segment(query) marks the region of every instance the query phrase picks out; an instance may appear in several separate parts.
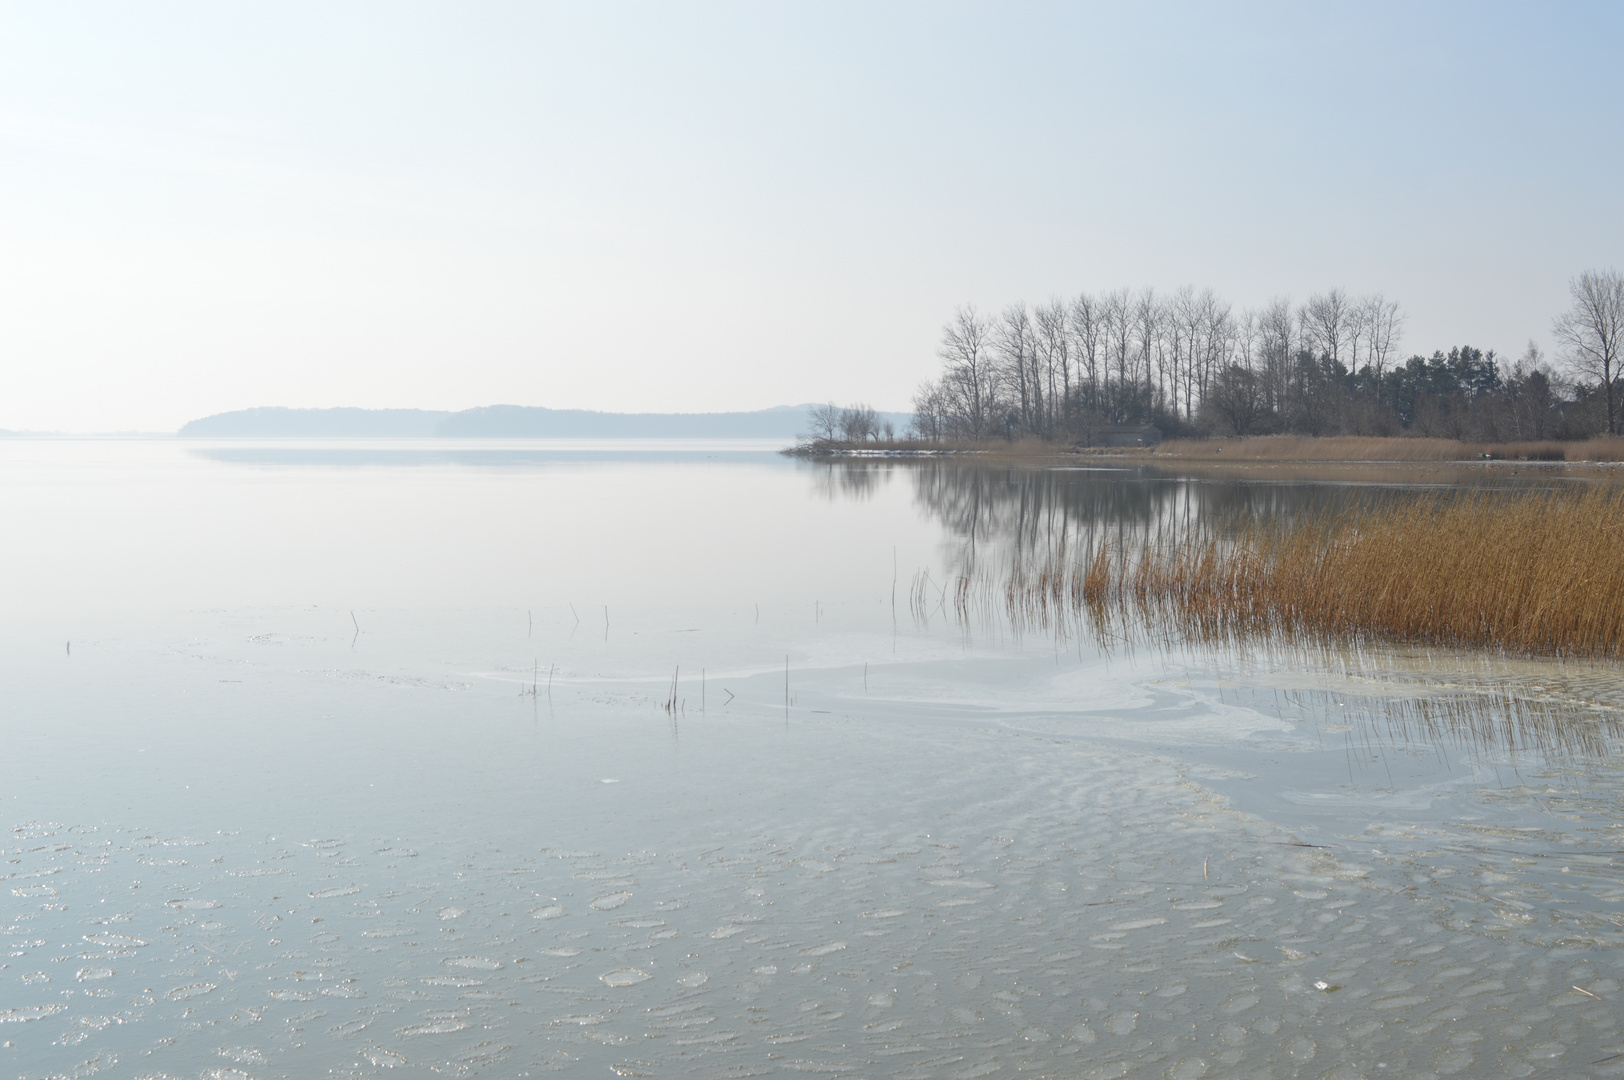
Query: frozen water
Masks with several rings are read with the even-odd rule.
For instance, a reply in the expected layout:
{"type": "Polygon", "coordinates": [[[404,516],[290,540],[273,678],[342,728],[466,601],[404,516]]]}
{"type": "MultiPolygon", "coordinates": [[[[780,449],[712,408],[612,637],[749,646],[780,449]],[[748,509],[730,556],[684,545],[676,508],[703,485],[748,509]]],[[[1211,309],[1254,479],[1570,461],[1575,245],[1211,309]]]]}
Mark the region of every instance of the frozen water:
{"type": "Polygon", "coordinates": [[[196,1077],[619,1075],[1079,1076],[1604,1075],[1624,1072],[1617,961],[1624,930],[1616,668],[1397,649],[1313,652],[1115,645],[908,610],[906,585],[917,570],[944,581],[969,555],[1003,566],[1037,529],[1139,526],[1172,508],[1319,498],[1316,485],[1223,485],[1148,476],[872,465],[842,471],[716,448],[666,456],[524,447],[378,450],[231,447],[5,442],[0,467],[16,523],[0,540],[7,565],[35,568],[11,583],[0,663],[0,805],[9,808],[0,845],[0,1069],[22,1077],[110,1075],[196,1077]]]}

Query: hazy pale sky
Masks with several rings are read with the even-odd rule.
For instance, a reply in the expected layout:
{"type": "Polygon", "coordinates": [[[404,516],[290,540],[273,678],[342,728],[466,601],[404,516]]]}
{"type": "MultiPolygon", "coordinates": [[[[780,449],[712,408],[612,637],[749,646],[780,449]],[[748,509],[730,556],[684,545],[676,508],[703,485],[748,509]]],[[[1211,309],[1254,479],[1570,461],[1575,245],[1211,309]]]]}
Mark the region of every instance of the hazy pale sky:
{"type": "Polygon", "coordinates": [[[904,409],[918,380],[935,373],[938,329],[958,302],[989,308],[1091,288],[1211,286],[1239,307],[1335,287],[1396,297],[1410,314],[1405,352],[1469,343],[1517,353],[1530,337],[1546,344],[1569,277],[1590,266],[1624,266],[1624,4],[788,4],[8,3],[0,7],[0,428],[166,431],[197,415],[256,405],[459,408],[495,402],[635,411],[742,409],[833,397],[904,409]]]}

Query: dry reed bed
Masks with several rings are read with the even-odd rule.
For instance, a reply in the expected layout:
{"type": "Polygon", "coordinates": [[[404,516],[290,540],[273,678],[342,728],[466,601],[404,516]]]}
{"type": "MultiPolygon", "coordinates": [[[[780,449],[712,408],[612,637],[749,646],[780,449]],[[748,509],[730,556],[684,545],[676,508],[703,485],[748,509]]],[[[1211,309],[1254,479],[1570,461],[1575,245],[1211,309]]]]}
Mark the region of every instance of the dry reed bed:
{"type": "Polygon", "coordinates": [[[1334,436],[1320,437],[1290,436],[1255,436],[1198,440],[1170,440],[1155,449],[1153,457],[1187,460],[1278,461],[1450,462],[1483,459],[1585,462],[1624,462],[1624,438],[1605,436],[1574,442],[1540,441],[1533,442],[1483,443],[1438,438],[1334,436]]]}
{"type": "MultiPolygon", "coordinates": [[[[1003,600],[1012,619],[1045,624],[1068,609],[1103,630],[1130,618],[1206,641],[1281,634],[1325,641],[1376,639],[1500,649],[1523,654],[1618,657],[1624,649],[1624,492],[1599,489],[1577,494],[1483,492],[1389,500],[1303,517],[1124,545],[1102,542],[1076,564],[1014,574],[1005,584],[1003,600]]],[[[972,585],[961,579],[954,600],[962,613],[968,608],[972,585]]]]}

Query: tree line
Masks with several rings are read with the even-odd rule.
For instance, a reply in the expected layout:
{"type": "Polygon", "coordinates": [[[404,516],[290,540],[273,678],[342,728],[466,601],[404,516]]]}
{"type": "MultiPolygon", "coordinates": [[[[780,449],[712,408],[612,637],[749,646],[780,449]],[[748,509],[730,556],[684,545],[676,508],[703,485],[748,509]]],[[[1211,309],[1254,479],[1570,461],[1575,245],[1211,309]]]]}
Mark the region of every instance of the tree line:
{"type": "Polygon", "coordinates": [[[860,403],[845,407],[836,406],[833,402],[811,406],[808,417],[808,430],[803,437],[815,442],[840,442],[855,443],[876,440],[894,440],[896,433],[890,420],[882,421],[873,407],[860,403]]]}
{"type": "Polygon", "coordinates": [[[1169,294],[1123,289],[1030,305],[1018,302],[991,316],[963,305],[942,329],[940,376],[921,385],[914,397],[914,437],[937,441],[1031,436],[1090,444],[1113,426],[1153,424],[1169,435],[1306,434],[1417,435],[1502,441],[1580,437],[1621,431],[1624,396],[1619,369],[1624,341],[1624,279],[1615,271],[1588,271],[1570,282],[1572,306],[1552,324],[1561,366],[1553,367],[1533,342],[1515,360],[1470,346],[1403,357],[1401,347],[1406,315],[1398,303],[1380,294],[1352,297],[1340,288],[1313,295],[1299,306],[1280,298],[1259,309],[1237,310],[1210,290],[1186,287],[1169,294]]]}

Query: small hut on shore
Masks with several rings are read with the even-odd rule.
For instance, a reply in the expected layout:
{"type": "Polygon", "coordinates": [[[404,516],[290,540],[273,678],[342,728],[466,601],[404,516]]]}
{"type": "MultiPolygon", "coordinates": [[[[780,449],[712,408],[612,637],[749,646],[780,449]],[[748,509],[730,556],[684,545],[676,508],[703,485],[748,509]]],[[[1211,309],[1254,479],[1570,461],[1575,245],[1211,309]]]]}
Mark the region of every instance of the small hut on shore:
{"type": "Polygon", "coordinates": [[[1162,434],[1159,428],[1150,424],[1141,425],[1124,425],[1101,427],[1093,432],[1092,444],[1096,446],[1111,447],[1146,447],[1158,445],[1162,440],[1162,434]]]}

